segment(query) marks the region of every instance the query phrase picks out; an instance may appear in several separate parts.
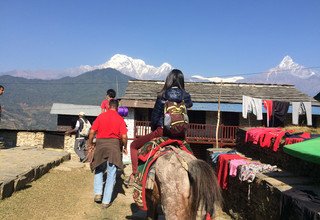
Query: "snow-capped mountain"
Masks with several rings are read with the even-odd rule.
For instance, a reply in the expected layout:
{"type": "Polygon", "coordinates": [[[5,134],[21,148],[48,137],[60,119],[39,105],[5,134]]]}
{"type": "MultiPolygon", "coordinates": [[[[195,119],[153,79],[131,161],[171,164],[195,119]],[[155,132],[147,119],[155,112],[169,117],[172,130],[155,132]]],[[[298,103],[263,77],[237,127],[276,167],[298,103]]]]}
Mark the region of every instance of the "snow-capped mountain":
{"type": "Polygon", "coordinates": [[[39,70],[34,71],[16,70],[4,73],[0,73],[0,75],[9,75],[18,77],[22,77],[30,79],[56,79],[61,78],[65,76],[69,76],[74,77],[79,75],[85,72],[91,71],[97,69],[113,68],[129,76],[133,77],[137,79],[148,79],[150,80],[155,79],[159,79],[164,80],[167,75],[173,68],[170,64],[164,63],[158,67],[146,64],[143,60],[139,59],[135,59],[125,55],[117,54],[113,56],[109,60],[102,64],[92,66],[88,65],[82,65],[78,67],[70,68],[63,70],[59,71],[47,70],[39,70]]]}
{"type": "Polygon", "coordinates": [[[117,54],[116,53],[110,60],[103,64],[96,66],[95,67],[95,68],[100,69],[109,68],[113,68],[129,76],[139,79],[165,79],[165,78],[170,71],[172,69],[173,69],[171,65],[167,63],[163,63],[160,67],[155,67],[151,65],[147,65],[143,60],[139,59],[134,59],[125,55],[117,54]]]}
{"type": "Polygon", "coordinates": [[[306,68],[303,66],[293,62],[292,58],[289,56],[285,56],[279,65],[271,69],[267,72],[268,79],[276,75],[281,74],[288,73],[299,78],[306,79],[316,74],[313,70],[306,68]]]}
{"type": "Polygon", "coordinates": [[[311,96],[316,95],[320,90],[320,72],[303,66],[294,62],[290,56],[285,56],[278,66],[270,69],[264,73],[251,76],[239,81],[242,82],[267,83],[274,84],[290,84],[294,85],[299,90],[311,96]]]}

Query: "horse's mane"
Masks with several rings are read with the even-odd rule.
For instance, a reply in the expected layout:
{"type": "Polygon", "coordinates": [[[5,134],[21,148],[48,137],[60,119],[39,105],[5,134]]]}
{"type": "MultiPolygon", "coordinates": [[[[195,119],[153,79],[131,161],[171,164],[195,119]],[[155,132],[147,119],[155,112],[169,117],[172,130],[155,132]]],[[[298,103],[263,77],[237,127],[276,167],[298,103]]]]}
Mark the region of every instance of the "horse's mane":
{"type": "Polygon", "coordinates": [[[190,197],[191,201],[190,214],[191,219],[196,219],[198,209],[199,210],[204,210],[212,216],[214,213],[216,207],[221,205],[222,199],[220,188],[217,182],[216,176],[214,170],[204,161],[197,159],[198,160],[193,160],[188,163],[188,174],[190,182],[190,197]]]}

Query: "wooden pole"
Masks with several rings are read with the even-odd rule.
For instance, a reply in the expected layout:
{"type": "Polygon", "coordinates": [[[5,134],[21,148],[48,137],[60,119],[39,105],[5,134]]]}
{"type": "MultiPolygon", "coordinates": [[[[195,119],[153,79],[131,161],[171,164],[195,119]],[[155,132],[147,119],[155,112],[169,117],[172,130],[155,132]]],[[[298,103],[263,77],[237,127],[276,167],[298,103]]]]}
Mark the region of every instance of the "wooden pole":
{"type": "Polygon", "coordinates": [[[223,82],[221,81],[219,90],[218,105],[217,121],[216,130],[216,148],[220,147],[219,146],[219,133],[220,117],[220,101],[222,89],[223,82]]]}

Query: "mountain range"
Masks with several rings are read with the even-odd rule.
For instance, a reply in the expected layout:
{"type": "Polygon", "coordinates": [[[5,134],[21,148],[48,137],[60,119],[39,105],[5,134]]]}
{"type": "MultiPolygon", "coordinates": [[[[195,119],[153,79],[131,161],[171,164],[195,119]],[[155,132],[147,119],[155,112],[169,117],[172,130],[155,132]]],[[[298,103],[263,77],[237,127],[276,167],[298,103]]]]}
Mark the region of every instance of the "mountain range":
{"type": "MultiPolygon", "coordinates": [[[[290,56],[285,56],[279,65],[259,74],[248,75],[244,74],[239,76],[227,77],[204,77],[200,75],[190,75],[186,74],[186,81],[191,81],[232,82],[248,82],[259,83],[282,84],[291,84],[295,85],[297,89],[311,96],[315,96],[320,90],[320,72],[314,69],[306,68],[302,65],[295,63],[290,56]]],[[[169,63],[164,63],[158,67],[146,64],[143,60],[132,58],[128,56],[120,54],[116,54],[109,59],[109,60],[102,64],[92,66],[88,65],[84,65],[59,71],[53,70],[35,70],[31,71],[23,70],[16,70],[8,72],[0,73],[0,75],[8,75],[30,79],[42,79],[46,80],[51,79],[58,79],[66,76],[75,77],[83,73],[90,71],[108,68],[113,68],[126,75],[138,79],[146,79],[163,80],[173,67],[169,63]]]]}
{"type": "Polygon", "coordinates": [[[261,73],[240,76],[223,78],[219,77],[204,77],[197,75],[191,77],[196,81],[229,82],[259,83],[276,84],[286,84],[295,85],[296,88],[302,92],[312,97],[320,92],[320,72],[311,68],[307,68],[301,65],[294,62],[290,56],[285,56],[279,65],[261,73]]]}
{"type": "MultiPolygon", "coordinates": [[[[58,72],[54,71],[13,71],[0,74],[0,84],[5,86],[5,94],[0,97],[0,101],[3,108],[2,120],[0,124],[0,128],[21,129],[41,129],[54,130],[56,123],[56,116],[50,115],[50,111],[51,107],[54,102],[89,105],[99,105],[104,96],[107,89],[111,88],[116,89],[119,98],[124,94],[128,80],[133,79],[159,79],[164,80],[169,71],[173,68],[170,64],[165,63],[158,67],[147,65],[144,61],[117,54],[110,59],[106,63],[94,66],[82,66],[65,70],[69,75],[61,78],[58,72]]],[[[302,66],[294,62],[291,57],[285,56],[278,66],[271,68],[264,73],[224,78],[218,77],[186,76],[186,81],[209,81],[220,82],[221,80],[225,82],[248,82],[278,84],[293,84],[301,91],[311,96],[315,96],[320,90],[320,72],[302,66]]]]}
{"type": "Polygon", "coordinates": [[[9,75],[19,77],[23,77],[29,79],[42,79],[46,80],[51,79],[58,79],[67,76],[74,77],[86,72],[92,71],[94,70],[110,68],[118,70],[122,73],[137,79],[152,79],[156,80],[159,79],[163,80],[167,75],[173,67],[167,63],[163,63],[160,67],[155,67],[151,65],[146,64],[143,60],[139,59],[135,59],[125,55],[117,54],[112,56],[109,60],[102,64],[92,66],[88,65],[82,65],[78,67],[70,68],[63,70],[14,70],[7,72],[0,73],[0,75],[9,75]]]}

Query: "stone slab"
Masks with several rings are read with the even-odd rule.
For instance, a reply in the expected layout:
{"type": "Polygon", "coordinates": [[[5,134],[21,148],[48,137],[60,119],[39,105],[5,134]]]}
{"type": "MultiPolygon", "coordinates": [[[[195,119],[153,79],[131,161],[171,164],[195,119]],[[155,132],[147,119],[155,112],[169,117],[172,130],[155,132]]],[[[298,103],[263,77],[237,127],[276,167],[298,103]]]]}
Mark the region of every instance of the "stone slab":
{"type": "Polygon", "coordinates": [[[65,161],[70,160],[70,153],[61,150],[51,149],[44,149],[33,147],[16,147],[8,149],[0,149],[0,199],[6,198],[12,195],[16,191],[24,188],[28,184],[33,181],[39,178],[46,173],[51,169],[59,165],[65,161]]]}

